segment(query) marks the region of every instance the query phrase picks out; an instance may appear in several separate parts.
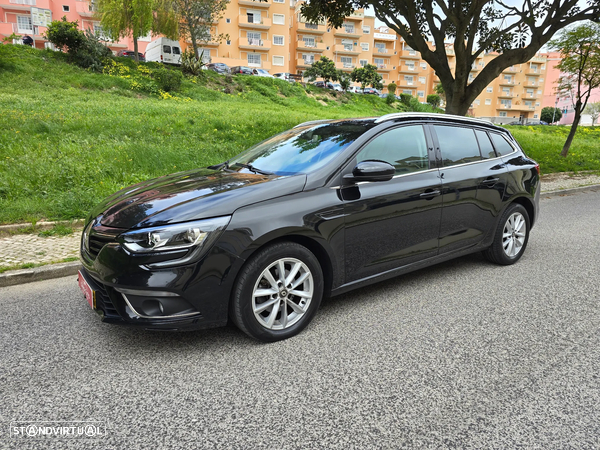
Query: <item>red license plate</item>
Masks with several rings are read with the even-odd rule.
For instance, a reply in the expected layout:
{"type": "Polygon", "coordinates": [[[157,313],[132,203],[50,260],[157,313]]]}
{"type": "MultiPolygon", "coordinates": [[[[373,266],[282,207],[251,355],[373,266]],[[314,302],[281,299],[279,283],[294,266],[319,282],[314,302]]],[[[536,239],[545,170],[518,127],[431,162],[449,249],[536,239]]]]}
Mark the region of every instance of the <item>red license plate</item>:
{"type": "Polygon", "coordinates": [[[78,273],[78,281],[79,287],[83,293],[87,301],[92,309],[96,309],[96,299],[95,292],[89,285],[86,281],[80,270],[78,273]]]}

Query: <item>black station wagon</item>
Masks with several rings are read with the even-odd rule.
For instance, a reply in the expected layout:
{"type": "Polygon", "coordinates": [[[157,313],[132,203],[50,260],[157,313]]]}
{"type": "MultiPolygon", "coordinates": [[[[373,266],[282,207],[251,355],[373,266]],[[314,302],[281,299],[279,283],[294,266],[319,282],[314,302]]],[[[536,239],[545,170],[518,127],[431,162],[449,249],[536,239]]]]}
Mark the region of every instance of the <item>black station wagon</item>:
{"type": "Polygon", "coordinates": [[[82,236],[79,284],[92,308],[107,322],[133,324],[149,329],[186,330],[226,325],[229,317],[246,334],[263,341],[275,341],[297,335],[315,316],[323,296],[331,296],[473,252],[483,251],[488,259],[503,266],[517,262],[526,249],[530,230],[538,216],[540,184],[538,163],[528,158],[508,131],[485,121],[446,115],[403,113],[371,118],[306,122],[264,141],[233,158],[215,166],[169,175],[125,188],[96,207],[88,219],[82,236]]]}

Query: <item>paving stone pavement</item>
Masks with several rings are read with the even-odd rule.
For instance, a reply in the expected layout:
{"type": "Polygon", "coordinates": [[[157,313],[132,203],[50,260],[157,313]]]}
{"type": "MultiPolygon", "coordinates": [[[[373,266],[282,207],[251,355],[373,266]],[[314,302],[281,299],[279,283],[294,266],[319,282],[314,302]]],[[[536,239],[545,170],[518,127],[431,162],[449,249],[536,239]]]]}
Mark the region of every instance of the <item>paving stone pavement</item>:
{"type": "MultiPolygon", "coordinates": [[[[78,257],[78,252],[81,234],[81,229],[68,236],[59,236],[41,237],[35,234],[19,234],[0,237],[0,267],[10,267],[28,263],[48,263],[61,261],[70,257],[78,257]]],[[[592,174],[573,175],[567,174],[552,174],[542,177],[542,192],[546,192],[566,189],[593,184],[600,184],[600,176],[592,174]]]]}
{"type": "Polygon", "coordinates": [[[64,260],[65,258],[78,257],[78,253],[81,231],[79,231],[67,236],[56,236],[42,237],[35,234],[18,234],[4,237],[0,237],[0,266],[10,267],[28,263],[49,263],[64,260]]]}

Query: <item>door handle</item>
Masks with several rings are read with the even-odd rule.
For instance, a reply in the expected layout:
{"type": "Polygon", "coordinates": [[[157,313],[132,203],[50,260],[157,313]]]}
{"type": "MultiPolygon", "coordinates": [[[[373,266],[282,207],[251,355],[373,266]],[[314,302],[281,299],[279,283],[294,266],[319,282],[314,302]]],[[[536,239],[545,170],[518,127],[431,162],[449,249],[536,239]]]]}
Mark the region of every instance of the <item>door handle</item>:
{"type": "Polygon", "coordinates": [[[484,180],[480,183],[489,187],[490,187],[496,184],[499,180],[499,178],[488,178],[484,180]]]}
{"type": "Polygon", "coordinates": [[[425,198],[429,200],[436,196],[439,196],[441,192],[438,190],[428,190],[420,194],[421,199],[422,198],[425,198]]]}

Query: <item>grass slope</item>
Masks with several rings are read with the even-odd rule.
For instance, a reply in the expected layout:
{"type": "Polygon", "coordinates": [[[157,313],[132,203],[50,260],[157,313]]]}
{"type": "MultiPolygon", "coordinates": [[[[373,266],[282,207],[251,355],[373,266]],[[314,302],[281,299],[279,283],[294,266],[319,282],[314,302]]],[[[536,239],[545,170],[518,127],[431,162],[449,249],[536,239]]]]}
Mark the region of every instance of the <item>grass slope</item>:
{"type": "MultiPolygon", "coordinates": [[[[221,162],[259,141],[304,121],[315,119],[372,116],[397,111],[375,96],[346,94],[340,95],[312,87],[304,88],[283,81],[246,76],[228,78],[207,71],[202,78],[187,78],[177,94],[161,92],[149,75],[157,64],[135,66],[132,61],[123,59],[106,74],[92,73],[67,64],[63,54],[32,49],[24,46],[0,45],[0,223],[36,221],[42,219],[71,219],[85,217],[92,206],[106,196],[125,186],[153,177],[221,162]]],[[[513,130],[528,152],[542,163],[544,171],[599,169],[598,146],[600,134],[578,135],[574,145],[574,157],[563,161],[551,154],[560,152],[560,135],[545,136],[546,131],[531,130],[527,127],[513,130]],[[582,141],[587,149],[578,154],[582,141]],[[541,136],[545,146],[538,145],[541,136]]]]}

